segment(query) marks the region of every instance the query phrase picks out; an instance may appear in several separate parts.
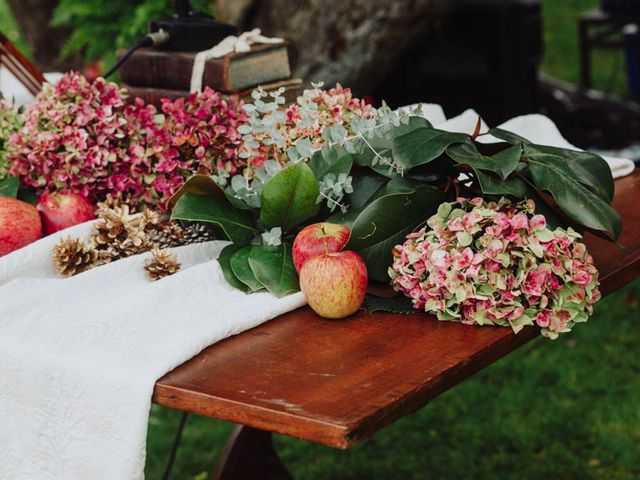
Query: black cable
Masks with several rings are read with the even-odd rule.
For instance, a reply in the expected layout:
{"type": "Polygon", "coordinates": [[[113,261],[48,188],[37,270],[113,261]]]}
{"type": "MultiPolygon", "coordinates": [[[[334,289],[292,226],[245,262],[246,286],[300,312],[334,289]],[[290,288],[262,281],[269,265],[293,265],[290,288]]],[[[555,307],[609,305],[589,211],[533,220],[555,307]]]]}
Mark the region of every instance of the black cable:
{"type": "Polygon", "coordinates": [[[115,73],[130,57],[134,52],[140,48],[146,47],[157,46],[167,43],[170,37],[168,33],[162,30],[151,33],[141,39],[132,47],[131,47],[119,61],[105,73],[103,77],[106,79],[115,73]]]}
{"type": "Polygon", "coordinates": [[[176,433],[172,447],[166,467],[163,475],[161,480],[168,480],[170,476],[180,443],[182,434],[185,426],[188,415],[188,412],[183,412],[176,433]]]}

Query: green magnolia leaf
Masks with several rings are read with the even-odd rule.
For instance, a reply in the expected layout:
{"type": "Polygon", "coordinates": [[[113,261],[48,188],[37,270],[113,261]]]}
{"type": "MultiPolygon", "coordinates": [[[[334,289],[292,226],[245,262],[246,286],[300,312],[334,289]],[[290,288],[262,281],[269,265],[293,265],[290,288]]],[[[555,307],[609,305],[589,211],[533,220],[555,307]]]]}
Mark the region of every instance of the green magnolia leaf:
{"type": "Polygon", "coordinates": [[[418,311],[414,308],[410,299],[404,296],[400,296],[391,298],[383,298],[367,294],[363,303],[363,307],[370,313],[379,312],[401,313],[406,314],[412,314],[418,311]]]}
{"type": "Polygon", "coordinates": [[[492,128],[486,133],[513,145],[518,144],[528,144],[532,142],[516,134],[499,128],[492,128]]]}
{"type": "Polygon", "coordinates": [[[230,260],[230,266],[233,273],[236,277],[239,280],[248,287],[249,292],[254,292],[263,289],[264,285],[258,280],[253,272],[249,263],[249,258],[254,246],[248,246],[241,248],[231,255],[230,260]]]}
{"type": "Polygon", "coordinates": [[[375,198],[378,193],[382,190],[389,180],[382,176],[378,175],[373,172],[362,169],[353,175],[352,185],[354,192],[348,195],[350,208],[355,209],[359,209],[365,206],[370,201],[375,198]]]}
{"type": "Polygon", "coordinates": [[[218,197],[224,197],[225,195],[221,187],[216,184],[214,180],[209,175],[197,174],[189,178],[170,198],[167,203],[170,208],[176,204],[179,199],[187,193],[218,197]]]}
{"type": "Polygon", "coordinates": [[[414,167],[428,163],[442,155],[449,146],[453,144],[465,142],[469,137],[468,135],[443,131],[429,128],[420,128],[408,133],[394,138],[393,143],[393,156],[404,169],[408,170],[414,167]]]}
{"type": "Polygon", "coordinates": [[[591,153],[538,145],[527,145],[524,151],[524,155],[528,158],[541,162],[551,164],[557,169],[562,171],[566,175],[573,177],[582,184],[592,190],[608,203],[613,199],[614,191],[614,183],[610,168],[604,159],[597,155],[591,153]]]}
{"type": "Polygon", "coordinates": [[[609,233],[615,240],[619,237],[622,224],[620,216],[607,202],[587,188],[572,175],[567,175],[566,170],[557,160],[546,157],[529,157],[529,170],[534,184],[538,189],[550,192],[560,209],[571,219],[588,228],[609,233]]]}
{"type": "Polygon", "coordinates": [[[425,185],[400,179],[394,179],[388,183],[382,195],[367,205],[357,217],[353,223],[351,237],[346,248],[357,251],[363,258],[368,267],[369,279],[383,282],[388,281],[387,270],[392,260],[391,250],[396,245],[403,242],[406,235],[412,231],[421,223],[425,222],[443,200],[444,194],[441,190],[425,185]]]}
{"type": "Polygon", "coordinates": [[[512,176],[504,180],[496,175],[490,173],[486,173],[482,171],[476,171],[476,176],[480,184],[481,189],[484,194],[491,195],[507,195],[515,197],[519,199],[525,198],[527,190],[527,186],[523,179],[517,176],[512,176]]]}
{"type": "Polygon", "coordinates": [[[322,180],[327,174],[332,173],[337,177],[341,174],[348,174],[351,170],[353,163],[353,157],[344,148],[338,147],[325,147],[314,153],[308,163],[309,166],[318,180],[322,180]]]}
{"type": "Polygon", "coordinates": [[[239,249],[237,245],[231,244],[223,249],[217,259],[223,274],[228,283],[233,287],[241,290],[245,292],[249,291],[248,286],[238,279],[238,278],[234,273],[231,267],[231,258],[239,249]]]}
{"type": "Polygon", "coordinates": [[[503,181],[514,171],[520,160],[523,148],[519,145],[512,146],[492,156],[486,156],[479,152],[474,143],[470,140],[463,143],[451,146],[446,151],[447,155],[457,163],[470,166],[477,173],[481,170],[492,172],[499,175],[503,181]]]}
{"type": "Polygon", "coordinates": [[[253,237],[259,233],[249,212],[234,208],[225,196],[218,197],[185,193],[176,203],[170,217],[175,220],[200,221],[216,224],[221,227],[226,236],[235,244],[242,245],[250,242],[253,237]]]}
{"type": "Polygon", "coordinates": [[[0,197],[5,197],[16,198],[18,194],[19,186],[19,179],[16,177],[8,176],[0,180],[0,197]]]}
{"type": "Polygon", "coordinates": [[[283,244],[277,247],[267,246],[254,246],[251,251],[248,261],[255,278],[271,293],[279,298],[289,293],[299,291],[298,277],[292,260],[291,245],[283,244]]]}
{"type": "Polygon", "coordinates": [[[319,194],[318,180],[311,169],[306,163],[301,162],[283,169],[265,184],[261,196],[261,203],[260,220],[266,228],[280,227],[285,231],[298,224],[314,216],[319,211],[319,205],[316,201],[319,194]]]}

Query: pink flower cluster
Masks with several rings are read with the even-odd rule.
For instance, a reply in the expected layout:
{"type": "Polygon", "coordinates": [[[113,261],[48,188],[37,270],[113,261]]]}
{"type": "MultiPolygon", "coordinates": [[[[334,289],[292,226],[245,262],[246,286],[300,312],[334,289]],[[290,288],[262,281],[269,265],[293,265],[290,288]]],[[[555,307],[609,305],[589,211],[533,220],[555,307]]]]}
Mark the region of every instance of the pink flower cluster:
{"type": "Polygon", "coordinates": [[[555,338],[561,333],[570,331],[574,324],[587,321],[600,294],[598,287],[598,273],[578,233],[570,229],[548,230],[544,215],[533,215],[535,206],[532,200],[514,205],[506,199],[487,203],[480,198],[441,204],[437,214],[431,217],[424,228],[407,236],[407,240],[393,249],[394,261],[389,271],[393,288],[412,299],[414,307],[436,315],[438,319],[458,321],[469,324],[511,326],[516,332],[527,325],[538,324],[545,336],[555,338]]]}
{"type": "Polygon", "coordinates": [[[187,99],[182,98],[172,101],[166,99],[162,100],[162,110],[166,118],[165,128],[170,132],[172,139],[172,146],[179,154],[162,164],[159,170],[165,172],[179,171],[186,175],[197,173],[211,174],[216,171],[226,170],[230,175],[237,174],[242,165],[237,161],[237,153],[242,141],[242,136],[237,130],[239,126],[247,122],[247,114],[242,108],[242,101],[236,96],[226,97],[206,86],[202,93],[191,93],[187,99]]]}
{"type": "Polygon", "coordinates": [[[11,137],[10,171],[39,194],[54,191],[72,191],[86,195],[93,201],[102,200],[109,193],[152,204],[158,203],[170,196],[191,175],[198,172],[209,173],[218,168],[235,169],[235,154],[241,140],[236,128],[245,121],[245,113],[236,99],[226,99],[209,88],[200,94],[191,94],[189,98],[163,104],[164,116],[138,98],[132,105],[128,105],[126,92],[100,78],[91,83],[78,73],[70,71],[55,85],[46,85],[33,104],[25,111],[25,126],[11,137]]]}

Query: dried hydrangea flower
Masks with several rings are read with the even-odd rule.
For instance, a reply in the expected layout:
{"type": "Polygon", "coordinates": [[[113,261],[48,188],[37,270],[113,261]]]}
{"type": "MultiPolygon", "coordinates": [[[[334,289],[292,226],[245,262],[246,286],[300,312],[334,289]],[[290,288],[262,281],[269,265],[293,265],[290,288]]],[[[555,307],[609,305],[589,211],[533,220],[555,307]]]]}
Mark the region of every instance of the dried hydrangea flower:
{"type": "Polygon", "coordinates": [[[505,199],[495,202],[484,202],[482,197],[441,204],[437,214],[428,219],[426,227],[408,235],[406,241],[393,249],[394,260],[389,272],[393,288],[412,299],[414,307],[436,315],[438,319],[460,321],[467,324],[511,326],[516,332],[527,325],[538,324],[545,336],[555,338],[561,333],[568,332],[576,323],[585,322],[592,313],[594,303],[601,297],[598,287],[598,272],[578,233],[570,229],[548,229],[544,215],[534,215],[535,205],[531,200],[516,205],[505,199]]]}

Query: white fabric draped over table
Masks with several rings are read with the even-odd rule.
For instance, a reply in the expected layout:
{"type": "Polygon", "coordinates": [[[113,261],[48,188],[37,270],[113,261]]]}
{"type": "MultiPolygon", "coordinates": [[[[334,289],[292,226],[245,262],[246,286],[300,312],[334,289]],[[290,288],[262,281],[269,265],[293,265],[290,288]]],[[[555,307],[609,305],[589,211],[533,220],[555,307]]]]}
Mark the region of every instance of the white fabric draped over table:
{"type": "MultiPolygon", "coordinates": [[[[147,425],[153,387],[156,380],[209,345],[305,304],[301,293],[278,299],[267,293],[247,295],[227,285],[215,259],[226,242],[213,242],[174,249],[183,265],[179,272],[155,283],[145,279],[143,264],[147,255],[138,255],[65,279],[58,277],[51,260],[51,249],[62,232],[0,259],[0,480],[125,480],[143,478],[147,425]]],[[[68,230],[64,235],[88,235],[90,223],[68,230]]]]}
{"type": "MultiPolygon", "coordinates": [[[[212,242],[175,249],[183,266],[178,273],[154,283],[145,279],[143,264],[148,255],[140,255],[109,264],[67,279],[60,278],[55,271],[51,257],[52,246],[63,236],[88,236],[92,224],[84,224],[39,241],[0,260],[0,480],[137,480],[143,478],[147,425],[153,387],[156,380],[209,345],[305,304],[301,293],[278,299],[265,292],[247,295],[227,285],[215,259],[226,242],[212,242]]],[[[502,126],[536,142],[571,148],[546,116],[534,115],[512,120],[502,126]]],[[[422,106],[423,114],[441,129],[471,133],[476,125],[477,113],[470,111],[447,121],[439,106],[422,106]]],[[[621,159],[607,159],[616,177],[633,171],[633,162],[621,159]]]]}

